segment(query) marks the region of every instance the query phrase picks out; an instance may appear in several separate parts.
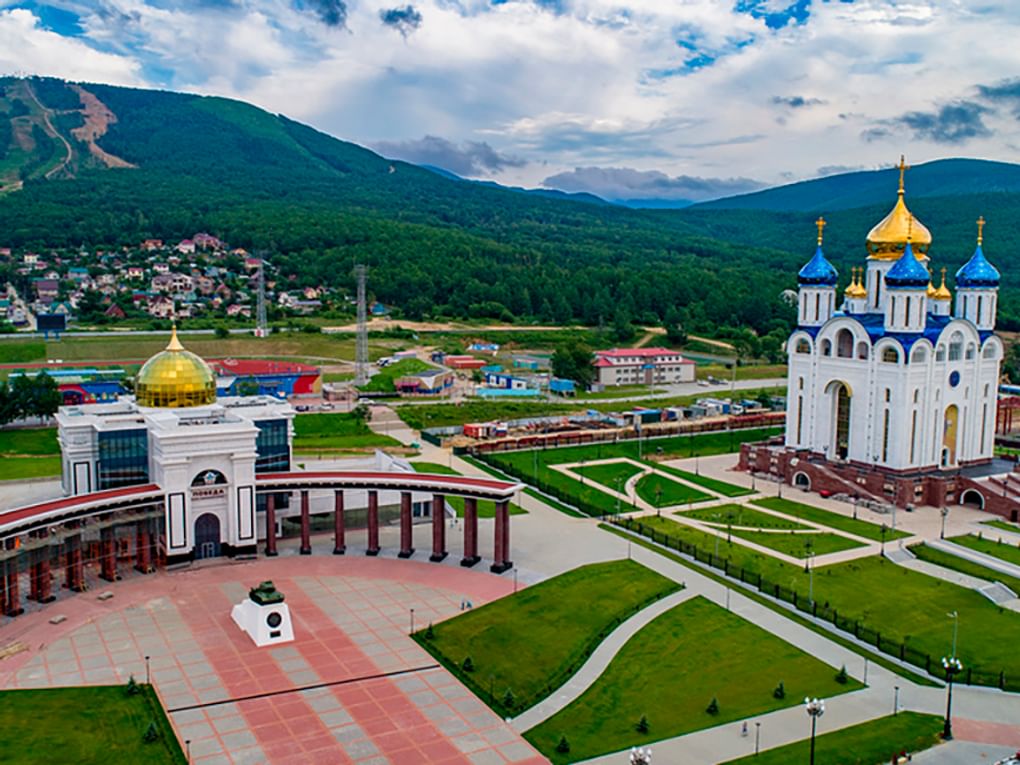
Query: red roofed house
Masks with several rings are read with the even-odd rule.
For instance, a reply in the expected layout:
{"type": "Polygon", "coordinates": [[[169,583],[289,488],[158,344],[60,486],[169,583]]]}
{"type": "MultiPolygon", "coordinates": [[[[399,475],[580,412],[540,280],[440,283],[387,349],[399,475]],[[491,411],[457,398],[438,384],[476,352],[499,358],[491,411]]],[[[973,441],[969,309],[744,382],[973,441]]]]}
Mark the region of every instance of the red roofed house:
{"type": "Polygon", "coordinates": [[[691,382],[695,381],[695,363],[682,357],[679,352],[664,348],[636,348],[634,349],[614,349],[602,351],[596,351],[594,365],[596,373],[595,382],[604,385],[643,385],[691,382]]]}

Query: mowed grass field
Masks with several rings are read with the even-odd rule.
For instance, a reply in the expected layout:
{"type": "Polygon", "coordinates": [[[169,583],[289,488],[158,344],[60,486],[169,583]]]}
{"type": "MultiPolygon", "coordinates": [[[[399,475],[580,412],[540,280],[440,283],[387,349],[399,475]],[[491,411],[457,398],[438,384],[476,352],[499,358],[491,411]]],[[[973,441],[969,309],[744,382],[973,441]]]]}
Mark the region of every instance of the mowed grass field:
{"type": "Polygon", "coordinates": [[[999,582],[1007,586],[1016,593],[1020,593],[1020,579],[1003,574],[997,571],[938,549],[921,544],[916,544],[909,548],[918,559],[970,576],[990,582],[999,582]]]}
{"type": "MultiPolygon", "coordinates": [[[[882,525],[842,515],[813,506],[782,498],[770,497],[752,500],[753,504],[802,519],[843,531],[874,541],[882,541],[882,525]]],[[[887,528],[884,537],[887,542],[909,537],[908,533],[887,528]]]]}
{"type": "Polygon", "coordinates": [[[764,529],[792,530],[797,529],[803,530],[809,527],[791,520],[757,510],[752,507],[734,504],[729,504],[679,512],[675,515],[684,518],[690,518],[722,526],[727,525],[764,529]]]}
{"type": "MultiPolygon", "coordinates": [[[[815,745],[815,765],[880,765],[893,761],[893,756],[905,751],[911,755],[940,744],[943,720],[940,716],[906,711],[831,732],[825,732],[826,718],[820,717],[815,745]]],[[[803,740],[730,761],[723,765],[787,765],[809,761],[810,740],[803,740]]]]}
{"type": "Polygon", "coordinates": [[[949,538],[948,541],[970,549],[999,559],[1013,565],[1020,566],[1020,547],[992,539],[981,538],[975,535],[968,535],[949,538]]]}
{"type": "Polygon", "coordinates": [[[621,461],[590,465],[578,465],[569,469],[573,472],[583,476],[611,489],[622,493],[628,480],[642,471],[641,467],[630,462],[621,461]]]}
{"type": "MultiPolygon", "coordinates": [[[[934,663],[952,647],[953,621],[945,615],[954,611],[959,613],[958,655],[964,665],[978,672],[996,676],[1002,671],[1009,677],[1020,675],[1020,655],[1012,648],[1020,639],[1020,614],[996,606],[975,591],[898,566],[876,555],[842,563],[813,567],[813,594],[816,602],[837,610],[841,618],[859,622],[861,626],[880,633],[884,642],[904,643],[914,650],[931,656],[934,663]]],[[[729,559],[731,571],[741,568],[753,575],[760,573],[765,581],[793,590],[806,599],[809,589],[809,576],[802,565],[787,564],[774,557],[722,539],[719,543],[719,555],[729,559]]],[[[639,519],[646,527],[697,546],[705,552],[715,551],[716,537],[668,518],[647,516],[639,519]]]]}
{"type": "Polygon", "coordinates": [[[664,613],[630,638],[593,686],[557,714],[525,733],[525,737],[556,765],[577,761],[796,705],[807,695],[827,698],[863,687],[855,679],[843,685],[835,680],[838,671],[755,625],[699,596],[664,613]],[[571,748],[566,755],[555,750],[564,734],[571,748]],[[636,730],[642,715],[648,719],[648,733],[636,730]],[[782,681],[786,697],[777,700],[773,692],[782,681]],[[718,714],[706,712],[711,700],[717,699],[718,714]]]}
{"type": "Polygon", "coordinates": [[[701,502],[715,497],[690,486],[671,479],[660,474],[652,473],[644,476],[638,480],[635,486],[635,491],[640,498],[654,507],[663,508],[688,503],[701,502]]]}
{"type": "Polygon", "coordinates": [[[733,529],[732,535],[792,557],[805,559],[812,555],[820,556],[864,546],[862,544],[846,537],[829,533],[789,533],[758,531],[750,531],[742,529],[733,529]]]}
{"type": "Polygon", "coordinates": [[[658,464],[655,469],[678,477],[726,497],[732,498],[752,494],[751,490],[740,486],[669,466],[658,464]]]}
{"type": "Polygon", "coordinates": [[[583,566],[434,626],[431,640],[422,629],[413,637],[502,716],[514,716],[547,696],[572,675],[606,634],[644,605],[680,589],[680,585],[628,559],[583,566]],[[509,709],[502,702],[508,688],[516,699],[509,709]],[[462,669],[469,657],[474,671],[462,669]]]}
{"type": "Polygon", "coordinates": [[[144,763],[148,765],[185,765],[186,760],[152,688],[143,687],[141,693],[129,697],[124,686],[88,686],[53,689],[11,690],[0,692],[0,748],[4,761],[24,765],[51,765],[62,762],[78,765],[107,765],[111,763],[144,763]],[[161,735],[156,742],[144,743],[143,736],[151,721],[155,721],[161,735]]]}
{"type": "Polygon", "coordinates": [[[60,452],[55,428],[0,430],[0,480],[21,480],[59,476],[61,472],[60,452]]]}
{"type": "Polygon", "coordinates": [[[400,442],[392,437],[374,432],[365,421],[356,417],[350,413],[307,413],[297,415],[294,419],[294,433],[293,450],[295,454],[323,454],[401,446],[400,442]]]}

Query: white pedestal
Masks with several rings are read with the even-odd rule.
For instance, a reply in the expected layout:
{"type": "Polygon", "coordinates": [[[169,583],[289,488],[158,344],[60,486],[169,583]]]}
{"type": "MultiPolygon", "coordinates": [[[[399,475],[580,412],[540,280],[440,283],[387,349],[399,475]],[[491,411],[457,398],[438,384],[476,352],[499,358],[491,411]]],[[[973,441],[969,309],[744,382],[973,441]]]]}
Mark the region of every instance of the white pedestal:
{"type": "Polygon", "coordinates": [[[247,598],[233,607],[231,615],[234,622],[249,635],[256,645],[260,647],[294,641],[294,635],[288,607],[285,603],[260,605],[247,598]]]}

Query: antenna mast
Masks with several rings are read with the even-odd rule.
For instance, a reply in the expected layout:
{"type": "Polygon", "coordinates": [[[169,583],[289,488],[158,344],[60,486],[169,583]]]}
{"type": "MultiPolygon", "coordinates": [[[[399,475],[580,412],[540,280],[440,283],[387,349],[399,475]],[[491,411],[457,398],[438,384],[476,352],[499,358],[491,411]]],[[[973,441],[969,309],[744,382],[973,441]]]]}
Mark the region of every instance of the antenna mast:
{"type": "Polygon", "coordinates": [[[364,386],[368,381],[368,366],[369,362],[368,353],[366,282],[366,266],[359,264],[354,267],[357,281],[357,324],[356,347],[356,386],[364,386]]]}
{"type": "Polygon", "coordinates": [[[266,295],[265,274],[266,260],[264,256],[260,256],[257,286],[257,325],[255,331],[255,336],[261,338],[268,337],[269,333],[267,318],[266,295]]]}

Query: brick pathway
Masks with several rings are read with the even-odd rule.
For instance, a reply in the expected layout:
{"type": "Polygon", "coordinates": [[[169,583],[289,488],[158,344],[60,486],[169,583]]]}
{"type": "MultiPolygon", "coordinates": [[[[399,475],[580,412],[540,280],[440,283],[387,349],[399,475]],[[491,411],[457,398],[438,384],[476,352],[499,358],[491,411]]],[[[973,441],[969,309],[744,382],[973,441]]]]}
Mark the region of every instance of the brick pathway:
{"type": "Polygon", "coordinates": [[[533,748],[408,638],[411,608],[415,609],[416,627],[456,615],[464,598],[478,605],[511,592],[512,582],[484,573],[417,562],[352,557],[313,556],[309,558],[289,557],[201,568],[137,579],[113,586],[114,600],[98,603],[92,593],[68,599],[55,608],[17,619],[18,637],[5,630],[7,640],[19,639],[28,649],[0,663],[0,687],[41,687],[87,683],[123,683],[132,674],[142,679],[148,654],[154,683],[181,738],[188,741],[196,765],[234,765],[315,763],[493,765],[545,763],[533,748]],[[248,587],[270,578],[286,596],[294,624],[295,642],[270,648],[258,648],[230,621],[230,606],[247,596],[248,587]],[[61,625],[50,625],[47,620],[59,611],[69,619],[61,625]]]}

